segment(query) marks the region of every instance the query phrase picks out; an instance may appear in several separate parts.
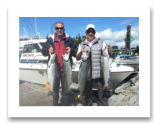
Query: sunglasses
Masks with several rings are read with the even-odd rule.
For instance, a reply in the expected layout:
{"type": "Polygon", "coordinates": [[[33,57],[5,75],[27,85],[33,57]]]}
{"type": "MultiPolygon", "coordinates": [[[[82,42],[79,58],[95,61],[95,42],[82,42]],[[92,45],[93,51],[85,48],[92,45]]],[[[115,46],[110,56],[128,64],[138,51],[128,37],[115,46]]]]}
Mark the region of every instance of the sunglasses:
{"type": "Polygon", "coordinates": [[[58,30],[61,29],[59,30],[64,30],[64,27],[59,27],[61,28],[57,27],[54,29],[58,30]]]}
{"type": "Polygon", "coordinates": [[[85,32],[89,33],[90,33],[90,32],[94,34],[96,32],[94,31],[90,31],[88,30],[85,32]]]}

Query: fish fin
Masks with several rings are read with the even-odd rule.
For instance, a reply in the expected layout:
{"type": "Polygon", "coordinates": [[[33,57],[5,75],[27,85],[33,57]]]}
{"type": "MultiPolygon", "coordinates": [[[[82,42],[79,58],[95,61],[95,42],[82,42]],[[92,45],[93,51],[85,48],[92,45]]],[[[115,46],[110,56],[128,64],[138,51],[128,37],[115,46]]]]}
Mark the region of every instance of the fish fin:
{"type": "Polygon", "coordinates": [[[73,94],[73,92],[70,88],[70,90],[68,90],[66,94],[73,94]]]}
{"type": "Polygon", "coordinates": [[[80,92],[80,94],[79,101],[81,101],[84,105],[85,103],[84,97],[85,99],[85,97],[83,92],[80,92]]]}
{"type": "Polygon", "coordinates": [[[53,95],[53,92],[49,91],[47,96],[53,95]]]}
{"type": "Polygon", "coordinates": [[[105,90],[109,90],[112,89],[108,86],[105,86],[101,89],[105,90]]]}

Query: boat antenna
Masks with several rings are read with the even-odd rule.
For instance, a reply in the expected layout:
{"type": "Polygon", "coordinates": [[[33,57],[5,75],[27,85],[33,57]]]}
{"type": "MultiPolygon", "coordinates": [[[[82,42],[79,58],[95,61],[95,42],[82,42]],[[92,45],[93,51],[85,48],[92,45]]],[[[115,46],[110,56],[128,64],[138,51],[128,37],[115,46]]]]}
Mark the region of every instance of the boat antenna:
{"type": "Polygon", "coordinates": [[[37,29],[36,22],[36,18],[34,16],[35,20],[35,24],[36,32],[36,37],[37,35],[37,29]]]}
{"type": "Polygon", "coordinates": [[[22,26],[27,37],[28,39],[28,36],[24,27],[24,25],[22,26]]]}
{"type": "Polygon", "coordinates": [[[24,17],[24,21],[25,20],[27,26],[30,33],[32,39],[32,34],[31,33],[27,23],[25,19],[24,17]]]}
{"type": "Polygon", "coordinates": [[[28,17],[28,19],[30,24],[34,33],[35,33],[35,32],[29,19],[28,17]]]}

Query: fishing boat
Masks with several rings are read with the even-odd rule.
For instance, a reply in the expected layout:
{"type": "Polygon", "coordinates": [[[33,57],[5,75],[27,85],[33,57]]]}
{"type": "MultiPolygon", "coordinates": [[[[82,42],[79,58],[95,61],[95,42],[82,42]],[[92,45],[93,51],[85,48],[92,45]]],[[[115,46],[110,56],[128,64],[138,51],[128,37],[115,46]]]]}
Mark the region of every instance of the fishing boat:
{"type": "Polygon", "coordinates": [[[48,39],[31,39],[33,40],[29,40],[21,41],[21,43],[23,42],[24,43],[23,50],[21,54],[19,65],[19,79],[25,81],[41,84],[45,84],[47,80],[47,72],[46,74],[47,66],[47,61],[48,57],[44,57],[41,53],[42,46],[46,41],[48,39]]]}
{"type": "Polygon", "coordinates": [[[131,51],[133,50],[125,50],[127,51],[122,52],[124,51],[120,51],[117,55],[118,56],[114,57],[113,61],[111,66],[117,66],[115,65],[120,66],[128,66],[134,68],[135,71],[138,71],[139,69],[139,57],[137,56],[133,56],[131,51]]]}

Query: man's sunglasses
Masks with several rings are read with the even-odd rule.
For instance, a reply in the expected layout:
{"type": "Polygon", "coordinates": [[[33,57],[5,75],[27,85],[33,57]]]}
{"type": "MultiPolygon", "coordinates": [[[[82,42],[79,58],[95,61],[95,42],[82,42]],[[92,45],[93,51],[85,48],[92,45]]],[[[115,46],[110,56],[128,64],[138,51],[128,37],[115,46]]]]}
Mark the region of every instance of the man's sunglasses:
{"type": "Polygon", "coordinates": [[[94,31],[90,31],[88,30],[85,32],[89,33],[90,33],[90,32],[94,34],[96,32],[94,31]]]}
{"type": "Polygon", "coordinates": [[[64,27],[59,28],[59,27],[54,28],[57,30],[61,29],[59,30],[64,30],[64,27]]]}

